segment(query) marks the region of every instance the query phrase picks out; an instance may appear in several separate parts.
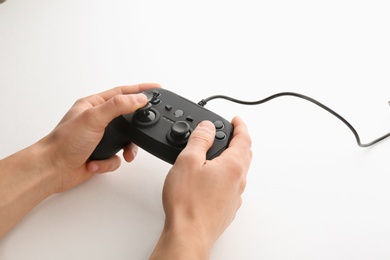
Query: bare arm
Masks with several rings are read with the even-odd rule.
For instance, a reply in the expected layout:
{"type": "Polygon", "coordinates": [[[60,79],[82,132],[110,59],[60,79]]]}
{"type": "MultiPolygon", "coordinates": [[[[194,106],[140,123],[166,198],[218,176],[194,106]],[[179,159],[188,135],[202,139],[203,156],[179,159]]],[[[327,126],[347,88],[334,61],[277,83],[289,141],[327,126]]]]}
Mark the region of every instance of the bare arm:
{"type": "MultiPolygon", "coordinates": [[[[38,204],[52,194],[68,190],[87,180],[97,173],[103,173],[115,170],[120,166],[120,158],[116,156],[100,161],[88,161],[89,156],[100,140],[108,123],[118,115],[133,112],[146,104],[145,95],[133,95],[133,93],[159,86],[154,84],[142,84],[117,88],[79,100],[75,104],[51,133],[33,145],[0,161],[0,238],[4,235],[38,204]]],[[[187,145],[168,174],[163,191],[163,204],[166,215],[165,225],[159,241],[151,257],[153,259],[207,259],[214,243],[230,224],[241,204],[241,195],[245,188],[246,176],[251,159],[251,141],[245,125],[238,117],[232,121],[235,129],[229,148],[217,158],[211,161],[206,161],[206,152],[211,147],[215,134],[215,127],[209,122],[203,122],[193,132],[187,145]]],[[[134,159],[137,147],[132,144],[124,149],[124,159],[129,162],[134,159]]]]}
{"type": "Polygon", "coordinates": [[[241,197],[246,184],[246,177],[252,156],[251,147],[251,141],[246,126],[240,118],[234,118],[232,122],[235,128],[232,140],[228,148],[218,157],[210,161],[206,160],[206,152],[211,147],[215,134],[215,128],[211,122],[202,122],[194,131],[190,137],[189,143],[179,156],[175,164],[170,171],[166,179],[163,192],[163,204],[166,217],[164,228],[161,237],[150,259],[208,259],[212,246],[233,220],[237,211],[241,205],[241,197]]]}
{"type": "MultiPolygon", "coordinates": [[[[155,84],[141,84],[139,85],[119,87],[102,93],[83,98],[77,101],[51,133],[33,145],[6,158],[0,160],[0,237],[4,236],[21,219],[38,204],[46,198],[55,193],[65,191],[87,180],[97,173],[103,173],[115,170],[120,166],[120,158],[116,156],[100,161],[88,161],[89,156],[102,138],[105,128],[110,121],[119,115],[133,112],[146,104],[147,100],[144,94],[131,94],[159,86],[155,84]]],[[[124,149],[124,158],[129,162],[134,159],[137,147],[132,144],[124,149]]]]}

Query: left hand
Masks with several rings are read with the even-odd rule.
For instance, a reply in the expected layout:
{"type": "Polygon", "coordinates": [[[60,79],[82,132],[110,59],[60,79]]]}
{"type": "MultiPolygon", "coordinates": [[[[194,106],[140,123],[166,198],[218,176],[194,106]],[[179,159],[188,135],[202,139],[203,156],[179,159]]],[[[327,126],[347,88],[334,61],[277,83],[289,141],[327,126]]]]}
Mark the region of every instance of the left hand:
{"type": "MultiPolygon", "coordinates": [[[[146,83],[137,85],[119,87],[94,95],[85,98],[79,99],[67,113],[53,131],[47,136],[37,143],[49,151],[48,160],[56,173],[55,181],[53,184],[53,193],[61,192],[69,189],[83,182],[92,176],[97,173],[103,173],[116,170],[120,166],[121,160],[117,155],[105,160],[95,161],[88,161],[89,157],[102,138],[106,126],[115,118],[120,115],[134,112],[139,108],[143,107],[147,102],[146,96],[142,94],[134,94],[148,89],[160,87],[159,85],[146,83]]],[[[124,157],[126,161],[131,162],[135,156],[138,148],[135,145],[131,144],[124,148],[124,157]]]]}

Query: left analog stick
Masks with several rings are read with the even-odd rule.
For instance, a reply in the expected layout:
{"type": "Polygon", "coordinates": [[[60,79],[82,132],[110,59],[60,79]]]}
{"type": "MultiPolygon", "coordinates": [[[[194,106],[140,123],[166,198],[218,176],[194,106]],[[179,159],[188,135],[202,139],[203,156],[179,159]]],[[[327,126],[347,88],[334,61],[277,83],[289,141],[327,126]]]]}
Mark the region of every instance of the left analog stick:
{"type": "Polygon", "coordinates": [[[135,113],[133,118],[133,122],[137,125],[141,127],[151,126],[152,125],[158,121],[159,116],[159,112],[153,108],[151,103],[148,103],[147,105],[142,108],[138,109],[135,113]]]}

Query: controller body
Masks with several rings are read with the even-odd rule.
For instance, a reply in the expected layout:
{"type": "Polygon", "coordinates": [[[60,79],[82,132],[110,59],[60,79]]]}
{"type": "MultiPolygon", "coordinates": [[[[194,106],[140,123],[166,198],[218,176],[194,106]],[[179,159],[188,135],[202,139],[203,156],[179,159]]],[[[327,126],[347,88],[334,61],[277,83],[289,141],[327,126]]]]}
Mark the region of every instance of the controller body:
{"type": "Polygon", "coordinates": [[[228,147],[233,131],[233,127],[230,122],[218,115],[168,90],[158,88],[142,92],[148,97],[148,104],[144,107],[131,114],[122,115],[112,120],[106,128],[103,138],[95,149],[90,157],[91,160],[100,160],[109,158],[115,154],[131,142],[136,144],[141,148],[157,157],[171,164],[175,162],[177,157],[186,145],[189,137],[195,128],[201,121],[206,120],[213,122],[216,128],[216,134],[214,142],[212,146],[207,153],[206,158],[210,160],[220,155],[228,147]]]}

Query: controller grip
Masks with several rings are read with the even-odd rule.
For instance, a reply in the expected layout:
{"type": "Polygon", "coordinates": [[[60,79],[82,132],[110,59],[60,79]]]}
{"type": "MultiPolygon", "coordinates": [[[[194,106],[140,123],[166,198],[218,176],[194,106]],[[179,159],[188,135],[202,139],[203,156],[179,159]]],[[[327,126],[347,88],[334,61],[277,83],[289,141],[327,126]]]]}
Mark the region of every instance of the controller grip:
{"type": "Polygon", "coordinates": [[[119,116],[111,121],[106,128],[103,136],[101,140],[91,155],[89,159],[92,160],[102,160],[110,158],[114,155],[124,147],[128,145],[131,141],[126,133],[128,129],[128,125],[123,117],[119,116]]]}

